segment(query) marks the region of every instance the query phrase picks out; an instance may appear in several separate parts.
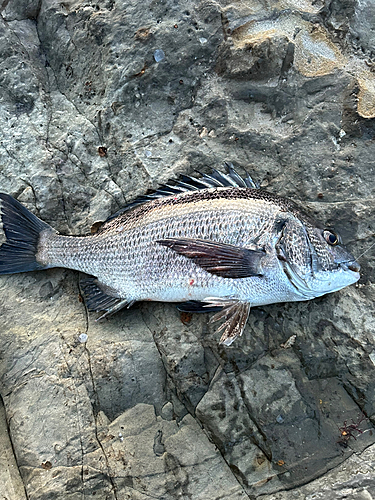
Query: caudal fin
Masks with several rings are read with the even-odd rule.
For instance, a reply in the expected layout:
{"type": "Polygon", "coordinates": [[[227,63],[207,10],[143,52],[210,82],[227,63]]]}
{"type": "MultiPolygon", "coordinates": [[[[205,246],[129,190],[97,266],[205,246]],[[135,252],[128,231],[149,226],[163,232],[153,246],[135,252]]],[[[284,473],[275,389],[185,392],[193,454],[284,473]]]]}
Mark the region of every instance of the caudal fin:
{"type": "Polygon", "coordinates": [[[47,230],[53,231],[52,227],[42,221],[28,210],[10,195],[2,193],[0,193],[0,219],[6,240],[0,247],[0,274],[10,274],[43,269],[47,267],[37,262],[36,256],[40,232],[47,230]]]}

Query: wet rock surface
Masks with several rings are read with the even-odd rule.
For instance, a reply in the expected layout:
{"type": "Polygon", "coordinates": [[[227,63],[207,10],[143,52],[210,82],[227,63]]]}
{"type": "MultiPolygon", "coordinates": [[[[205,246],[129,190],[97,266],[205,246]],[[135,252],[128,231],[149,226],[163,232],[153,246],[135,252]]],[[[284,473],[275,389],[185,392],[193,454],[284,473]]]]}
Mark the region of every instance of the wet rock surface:
{"type": "MultiPolygon", "coordinates": [[[[267,8],[259,2],[92,2],[24,2],[4,2],[0,22],[0,121],[0,189],[13,195],[62,234],[88,234],[92,225],[124,206],[126,202],[178,174],[219,167],[225,159],[252,172],[263,188],[298,201],[326,225],[334,226],[357,257],[374,243],[374,180],[375,94],[373,10],[371,2],[328,2],[281,0],[267,8]]],[[[9,500],[62,498],[71,500],[93,495],[98,499],[192,498],[213,500],[311,498],[372,498],[375,494],[374,455],[375,325],[373,314],[375,253],[371,249],[360,258],[362,277],[358,285],[310,302],[267,306],[253,309],[243,337],[229,348],[221,347],[206,314],[183,318],[171,304],[142,303],[98,324],[79,299],[78,273],[59,269],[0,278],[0,392],[5,409],[0,411],[0,494],[9,500]]]]}

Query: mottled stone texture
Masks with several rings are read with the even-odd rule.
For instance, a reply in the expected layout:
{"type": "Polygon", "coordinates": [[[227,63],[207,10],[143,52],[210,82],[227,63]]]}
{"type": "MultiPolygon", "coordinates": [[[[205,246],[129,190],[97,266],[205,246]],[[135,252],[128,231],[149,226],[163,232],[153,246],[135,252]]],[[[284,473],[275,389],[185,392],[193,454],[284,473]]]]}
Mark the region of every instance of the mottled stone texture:
{"type": "MultiPolygon", "coordinates": [[[[375,137],[374,6],[371,0],[282,0],[271,2],[182,1],[80,0],[10,0],[2,3],[0,23],[0,190],[10,193],[63,234],[86,234],[95,221],[102,220],[136,196],[172,177],[220,166],[225,159],[251,171],[264,188],[300,202],[328,226],[334,225],[356,257],[374,244],[374,175],[375,137]],[[165,57],[156,62],[154,51],[163,50],[165,57]]],[[[359,258],[363,275],[358,285],[310,302],[262,307],[252,310],[245,334],[230,348],[221,347],[206,314],[182,319],[172,304],[143,303],[98,324],[79,299],[78,273],[60,270],[0,277],[0,391],[5,411],[0,410],[0,497],[9,500],[78,500],[95,495],[96,500],[150,499],[239,500],[262,498],[266,500],[369,498],[375,497],[374,451],[375,386],[374,253],[373,248],[359,258]],[[295,335],[295,343],[285,349],[286,340],[295,335]],[[355,429],[362,414],[368,416],[355,429]]]]}

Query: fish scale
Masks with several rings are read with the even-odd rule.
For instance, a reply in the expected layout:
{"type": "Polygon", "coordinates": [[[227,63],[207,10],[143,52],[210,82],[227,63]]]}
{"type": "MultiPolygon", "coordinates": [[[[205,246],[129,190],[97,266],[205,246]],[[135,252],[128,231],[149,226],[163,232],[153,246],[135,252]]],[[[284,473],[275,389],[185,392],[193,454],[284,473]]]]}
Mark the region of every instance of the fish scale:
{"type": "Polygon", "coordinates": [[[223,174],[216,170],[211,175],[205,174],[199,179],[184,176],[182,181],[163,186],[153,194],[139,198],[103,223],[96,234],[84,237],[62,236],[27,210],[9,195],[0,194],[1,215],[6,241],[0,248],[0,273],[4,274],[55,267],[63,267],[81,271],[89,275],[81,284],[89,308],[109,314],[136,301],[147,300],[182,302],[181,309],[203,312],[208,308],[222,311],[213,317],[223,321],[221,342],[229,346],[237,336],[242,334],[251,306],[280,302],[307,300],[339,289],[358,280],[360,267],[331,230],[324,229],[293,202],[257,188],[249,176],[242,180],[229,164],[228,173],[223,174]]]}

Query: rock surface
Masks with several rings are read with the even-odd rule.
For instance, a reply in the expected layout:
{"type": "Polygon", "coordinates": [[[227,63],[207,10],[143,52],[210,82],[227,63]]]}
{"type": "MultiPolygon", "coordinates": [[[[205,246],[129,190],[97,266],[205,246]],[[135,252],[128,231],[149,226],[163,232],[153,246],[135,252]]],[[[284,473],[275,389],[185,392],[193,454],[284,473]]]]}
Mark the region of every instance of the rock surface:
{"type": "Polygon", "coordinates": [[[368,499],[375,496],[374,451],[375,332],[373,283],[375,215],[373,162],[375,143],[374,9],[372,2],[285,0],[265,4],[259,1],[143,2],[108,0],[97,2],[74,0],[68,2],[15,0],[3,3],[0,21],[0,186],[63,234],[86,234],[97,220],[102,220],[139,194],[172,177],[220,166],[225,159],[251,171],[264,188],[302,203],[324,223],[335,226],[352,252],[361,259],[362,277],[358,285],[310,302],[262,307],[252,310],[244,336],[229,348],[221,348],[206,315],[194,316],[183,323],[173,304],[142,303],[98,324],[79,299],[78,274],[64,269],[0,277],[0,392],[5,408],[0,413],[0,496],[9,500],[80,499],[93,494],[98,499],[236,499],[261,498],[267,500],[328,498],[368,499]],[[357,425],[350,437],[346,428],[357,425]]]}

